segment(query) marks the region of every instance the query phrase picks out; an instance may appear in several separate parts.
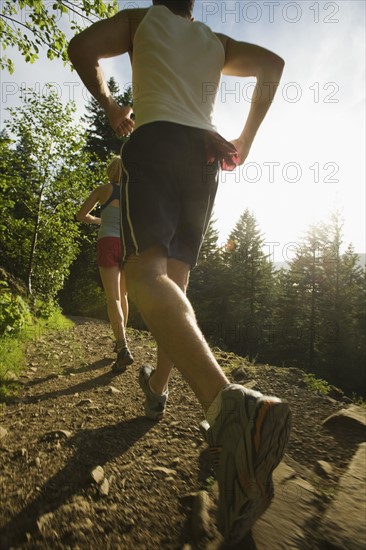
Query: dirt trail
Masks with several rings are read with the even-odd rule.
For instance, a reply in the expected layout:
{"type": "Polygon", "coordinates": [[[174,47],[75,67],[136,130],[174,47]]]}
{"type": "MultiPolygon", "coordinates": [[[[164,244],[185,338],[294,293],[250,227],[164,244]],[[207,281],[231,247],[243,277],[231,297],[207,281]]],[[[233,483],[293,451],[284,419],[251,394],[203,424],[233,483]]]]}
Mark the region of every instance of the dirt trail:
{"type": "MultiPolygon", "coordinates": [[[[3,406],[0,418],[3,436],[0,440],[0,480],[1,494],[0,549],[103,549],[140,550],[217,549],[222,542],[214,524],[216,488],[207,458],[206,445],[199,431],[202,414],[196,398],[176,371],[171,380],[168,412],[162,422],[154,423],[143,417],[143,397],[137,382],[138,366],[143,363],[155,364],[156,352],[154,341],[147,333],[129,330],[129,340],[136,362],[122,375],[115,376],[110,369],[113,360],[111,332],[107,324],[96,320],[74,318],[75,326],[70,331],[46,334],[28,346],[28,366],[20,380],[23,384],[19,397],[3,406]]],[[[285,460],[301,478],[310,479],[317,460],[332,460],[333,474],[330,479],[322,481],[322,491],[314,505],[321,510],[357,448],[358,439],[337,440],[320,426],[323,419],[345,405],[309,391],[303,382],[300,370],[245,365],[243,359],[216,350],[219,361],[224,368],[244,366],[242,375],[254,387],[265,393],[274,393],[288,400],[292,406],[294,427],[285,460]]],[[[320,548],[314,536],[314,526],[310,522],[302,548],[320,548]]],[[[248,539],[242,548],[256,548],[255,542],[248,539]]]]}

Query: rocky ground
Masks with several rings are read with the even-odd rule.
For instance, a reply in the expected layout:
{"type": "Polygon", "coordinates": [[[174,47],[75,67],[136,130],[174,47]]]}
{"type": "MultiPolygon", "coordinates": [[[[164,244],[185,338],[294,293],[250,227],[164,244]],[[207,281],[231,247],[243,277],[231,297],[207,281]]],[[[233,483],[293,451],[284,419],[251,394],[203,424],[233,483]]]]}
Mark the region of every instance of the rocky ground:
{"type": "MultiPolygon", "coordinates": [[[[114,358],[111,333],[107,323],[90,319],[74,319],[74,328],[65,332],[51,332],[30,344],[27,351],[28,365],[20,379],[21,388],[17,398],[2,405],[0,420],[0,492],[1,496],[0,549],[67,549],[172,550],[185,549],[214,550],[222,547],[222,541],[215,527],[217,492],[204,440],[198,428],[203,415],[191,391],[178,373],[172,377],[168,410],[162,422],[154,423],[143,417],[143,396],[137,382],[138,367],[143,363],[154,364],[156,356],[155,343],[147,333],[129,330],[130,346],[136,361],[123,375],[114,375],[110,368],[114,358]]],[[[293,428],[283,465],[278,470],[276,481],[279,497],[266,521],[237,548],[271,550],[294,548],[311,550],[332,547],[319,533],[320,519],[335,497],[338,485],[365,436],[353,429],[331,431],[323,425],[323,420],[348,405],[343,402],[312,392],[304,382],[302,372],[296,369],[284,369],[261,365],[249,365],[235,355],[215,350],[218,360],[229,376],[265,393],[278,395],[290,403],[293,413],[293,428]],[[298,516],[285,526],[282,539],[274,544],[277,521],[293,512],[298,516]],[[302,494],[310,495],[307,503],[311,513],[304,517],[302,494]],[[290,495],[288,482],[296,479],[296,495],[290,495]],[[291,510],[285,513],[281,506],[290,506],[291,510]],[[283,539],[291,533],[291,544],[283,539]]]]}

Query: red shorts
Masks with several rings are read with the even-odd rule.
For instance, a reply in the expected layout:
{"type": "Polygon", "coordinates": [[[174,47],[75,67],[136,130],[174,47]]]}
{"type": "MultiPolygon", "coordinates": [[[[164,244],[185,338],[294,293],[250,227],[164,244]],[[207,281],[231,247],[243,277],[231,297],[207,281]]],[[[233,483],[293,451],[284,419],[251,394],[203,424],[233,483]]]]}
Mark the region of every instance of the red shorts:
{"type": "Polygon", "coordinates": [[[121,266],[122,254],[121,239],[117,237],[103,237],[97,241],[97,265],[100,267],[110,267],[121,266]]]}

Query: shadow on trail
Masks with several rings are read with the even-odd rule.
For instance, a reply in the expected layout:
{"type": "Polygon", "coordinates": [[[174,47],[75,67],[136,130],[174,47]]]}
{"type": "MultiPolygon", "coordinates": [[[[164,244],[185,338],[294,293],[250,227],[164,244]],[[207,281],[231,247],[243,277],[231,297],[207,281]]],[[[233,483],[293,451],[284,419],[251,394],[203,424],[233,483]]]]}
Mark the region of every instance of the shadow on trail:
{"type": "Polygon", "coordinates": [[[96,317],[91,317],[76,315],[66,315],[67,318],[77,325],[82,325],[91,323],[94,324],[98,324],[104,326],[108,326],[109,324],[108,319],[106,318],[101,319],[96,317]]]}
{"type": "MultiPolygon", "coordinates": [[[[90,372],[104,368],[110,365],[113,360],[107,357],[94,362],[94,363],[82,366],[77,368],[70,367],[65,369],[58,374],[81,374],[86,372],[90,372]]],[[[24,386],[30,388],[42,384],[58,377],[57,374],[52,373],[46,376],[25,382],[22,383],[24,386]]]]}
{"type": "Polygon", "coordinates": [[[246,537],[236,544],[234,546],[233,544],[229,545],[224,542],[216,549],[218,550],[256,550],[257,546],[254,539],[253,538],[251,533],[249,533],[246,537]]]}
{"type": "Polygon", "coordinates": [[[112,371],[108,371],[94,378],[90,378],[86,380],[75,385],[41,394],[34,395],[27,398],[27,403],[35,403],[64,396],[74,395],[76,393],[80,393],[92,390],[98,387],[105,385],[109,385],[112,380],[118,375],[112,371]]]}
{"type": "Polygon", "coordinates": [[[64,370],[65,373],[70,374],[79,374],[96,370],[109,366],[113,361],[114,359],[110,357],[105,357],[105,358],[98,360],[91,364],[82,366],[78,368],[75,368],[71,367],[64,370]]]}
{"type": "Polygon", "coordinates": [[[0,550],[5,550],[25,540],[26,533],[33,533],[37,531],[37,519],[42,515],[54,511],[83,489],[90,485],[91,480],[90,473],[97,465],[102,466],[111,460],[124,454],[156,424],[143,417],[138,417],[118,424],[105,426],[97,429],[81,430],[72,438],[67,441],[66,445],[77,448],[75,454],[63,468],[47,481],[38,497],[31,501],[0,530],[0,550]]]}

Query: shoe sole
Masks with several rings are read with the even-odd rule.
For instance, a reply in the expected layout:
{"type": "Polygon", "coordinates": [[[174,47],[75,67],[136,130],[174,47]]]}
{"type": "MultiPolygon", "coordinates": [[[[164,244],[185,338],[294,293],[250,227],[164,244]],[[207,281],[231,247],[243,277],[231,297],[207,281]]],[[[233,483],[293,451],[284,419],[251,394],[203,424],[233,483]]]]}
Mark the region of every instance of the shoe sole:
{"type": "Polygon", "coordinates": [[[219,487],[225,487],[224,495],[220,489],[220,498],[218,510],[218,526],[227,543],[231,545],[240,542],[250,531],[253,525],[270,505],[274,495],[272,473],[282,459],[289,436],[291,414],[288,404],[264,398],[257,405],[252,418],[248,420],[244,435],[239,441],[234,453],[227,454],[226,460],[222,457],[218,474],[219,487]],[[235,509],[239,509],[237,502],[240,498],[244,501],[238,512],[232,509],[235,502],[235,509]]]}
{"type": "Polygon", "coordinates": [[[133,364],[134,360],[132,357],[128,357],[124,359],[119,363],[123,366],[128,366],[132,364],[133,364]]]}
{"type": "Polygon", "coordinates": [[[118,362],[117,361],[113,364],[111,368],[113,372],[118,373],[122,373],[126,371],[127,366],[129,366],[134,363],[134,359],[131,357],[127,357],[122,360],[118,362]]]}

